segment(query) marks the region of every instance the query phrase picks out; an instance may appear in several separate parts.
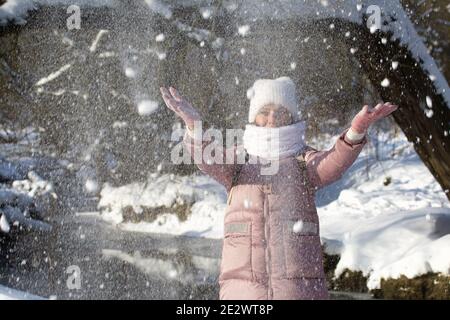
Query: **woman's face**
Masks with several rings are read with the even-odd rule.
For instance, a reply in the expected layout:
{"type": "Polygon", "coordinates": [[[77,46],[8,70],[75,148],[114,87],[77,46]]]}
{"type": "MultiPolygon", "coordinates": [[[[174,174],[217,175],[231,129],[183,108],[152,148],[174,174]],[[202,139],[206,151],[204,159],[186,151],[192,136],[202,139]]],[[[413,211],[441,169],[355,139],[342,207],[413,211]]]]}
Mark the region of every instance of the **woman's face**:
{"type": "Polygon", "coordinates": [[[272,127],[270,128],[286,126],[292,124],[292,116],[290,112],[284,107],[280,105],[269,104],[262,107],[256,116],[255,121],[255,126],[266,127],[272,127]]]}

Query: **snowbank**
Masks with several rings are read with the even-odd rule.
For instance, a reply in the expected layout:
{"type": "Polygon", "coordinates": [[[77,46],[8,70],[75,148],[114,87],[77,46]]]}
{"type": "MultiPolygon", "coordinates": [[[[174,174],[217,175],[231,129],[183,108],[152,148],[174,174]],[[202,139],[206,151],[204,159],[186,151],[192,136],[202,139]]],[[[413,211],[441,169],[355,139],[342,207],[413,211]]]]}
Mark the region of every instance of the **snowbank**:
{"type": "Polygon", "coordinates": [[[105,183],[101,191],[101,198],[98,206],[105,220],[115,223],[122,229],[135,231],[191,235],[212,238],[221,238],[223,234],[223,220],[226,203],[226,190],[211,178],[203,176],[180,177],[166,174],[162,175],[155,174],[150,176],[147,184],[141,183],[135,183],[115,188],[105,183]],[[167,213],[160,214],[154,222],[147,222],[133,223],[127,222],[123,223],[123,209],[130,205],[137,214],[142,213],[144,208],[167,208],[167,213]],[[180,222],[178,218],[174,213],[176,205],[189,205],[191,213],[186,221],[180,222]]]}
{"type": "Polygon", "coordinates": [[[336,188],[340,188],[346,181],[351,184],[339,193],[336,200],[318,208],[321,230],[322,241],[328,245],[327,254],[340,254],[341,258],[334,273],[337,277],[347,268],[354,271],[361,271],[369,278],[367,286],[371,289],[378,288],[381,278],[397,278],[402,274],[410,278],[429,272],[450,274],[450,254],[448,250],[450,243],[450,205],[444,193],[433,177],[403,136],[398,140],[393,140],[386,137],[380,139],[380,145],[390,151],[395,143],[398,150],[403,149],[402,154],[390,159],[371,163],[368,177],[366,166],[367,152],[362,154],[340,182],[323,191],[322,197],[326,199],[328,194],[336,194],[336,188]]]}
{"type": "Polygon", "coordinates": [[[13,289],[0,285],[0,300],[43,300],[44,298],[37,296],[24,292],[13,289]]]}
{"type": "MultiPolygon", "coordinates": [[[[341,258],[334,274],[338,276],[347,268],[354,271],[362,271],[364,275],[369,277],[367,285],[369,289],[379,288],[381,278],[391,278],[396,279],[403,275],[409,278],[430,272],[435,273],[450,274],[450,254],[448,250],[450,246],[450,208],[425,208],[412,211],[401,211],[380,215],[374,218],[358,218],[350,222],[350,218],[340,215],[341,220],[338,227],[345,230],[341,258]]],[[[330,221],[327,221],[327,228],[330,229],[330,221]]]]}

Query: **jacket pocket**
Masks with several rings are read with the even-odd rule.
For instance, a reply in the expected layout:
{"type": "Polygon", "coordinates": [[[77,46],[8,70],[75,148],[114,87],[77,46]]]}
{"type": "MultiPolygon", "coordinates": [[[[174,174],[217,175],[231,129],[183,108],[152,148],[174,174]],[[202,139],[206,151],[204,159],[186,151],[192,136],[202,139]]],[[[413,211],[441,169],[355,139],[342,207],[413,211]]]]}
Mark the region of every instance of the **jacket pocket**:
{"type": "Polygon", "coordinates": [[[300,223],[300,227],[293,225],[292,221],[286,221],[283,226],[284,230],[284,244],[285,262],[286,278],[321,278],[325,277],[323,266],[322,247],[321,249],[320,238],[318,232],[318,224],[307,222],[300,223]]]}
{"type": "Polygon", "coordinates": [[[229,222],[225,224],[221,263],[219,280],[236,279],[252,280],[252,265],[251,226],[251,221],[246,221],[244,222],[229,222]]]}

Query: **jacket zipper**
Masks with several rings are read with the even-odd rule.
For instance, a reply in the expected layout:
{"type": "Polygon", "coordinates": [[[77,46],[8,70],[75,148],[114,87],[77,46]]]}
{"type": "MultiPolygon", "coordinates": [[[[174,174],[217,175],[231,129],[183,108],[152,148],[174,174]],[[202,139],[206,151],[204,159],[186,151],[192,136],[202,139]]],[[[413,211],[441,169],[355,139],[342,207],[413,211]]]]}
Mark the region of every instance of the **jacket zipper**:
{"type": "Polygon", "coordinates": [[[265,201],[264,210],[264,220],[265,240],[266,264],[266,270],[268,274],[268,293],[267,291],[268,300],[271,300],[273,297],[273,292],[271,278],[271,263],[270,248],[269,244],[270,240],[270,233],[268,219],[269,219],[268,214],[268,193],[269,192],[265,191],[265,198],[264,203],[265,201]]]}

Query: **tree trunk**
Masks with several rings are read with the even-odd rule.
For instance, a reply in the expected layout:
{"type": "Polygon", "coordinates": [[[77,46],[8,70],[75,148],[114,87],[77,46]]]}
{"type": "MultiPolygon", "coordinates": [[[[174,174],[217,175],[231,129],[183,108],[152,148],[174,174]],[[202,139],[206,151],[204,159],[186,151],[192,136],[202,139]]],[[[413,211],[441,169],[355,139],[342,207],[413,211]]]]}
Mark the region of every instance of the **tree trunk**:
{"type": "Polygon", "coordinates": [[[348,44],[350,48],[356,48],[355,57],[359,60],[362,69],[377,89],[384,101],[389,101],[399,105],[399,109],[392,114],[396,122],[400,127],[409,141],[413,143],[416,152],[444,190],[446,196],[450,201],[450,108],[447,104],[441,92],[438,92],[426,70],[421,67],[422,62],[417,61],[409,50],[398,42],[388,40],[386,44],[381,43],[381,38],[391,39],[391,34],[385,34],[378,32],[371,34],[368,28],[363,25],[359,25],[339,20],[323,20],[319,27],[326,29],[332,23],[338,26],[332,36],[341,36],[348,44]],[[380,84],[386,77],[390,82],[389,87],[384,87],[380,84]],[[395,71],[392,67],[392,60],[400,63],[395,71]],[[353,35],[347,38],[343,36],[348,30],[353,35]],[[427,100],[431,101],[432,105],[428,106],[427,100]]]}

